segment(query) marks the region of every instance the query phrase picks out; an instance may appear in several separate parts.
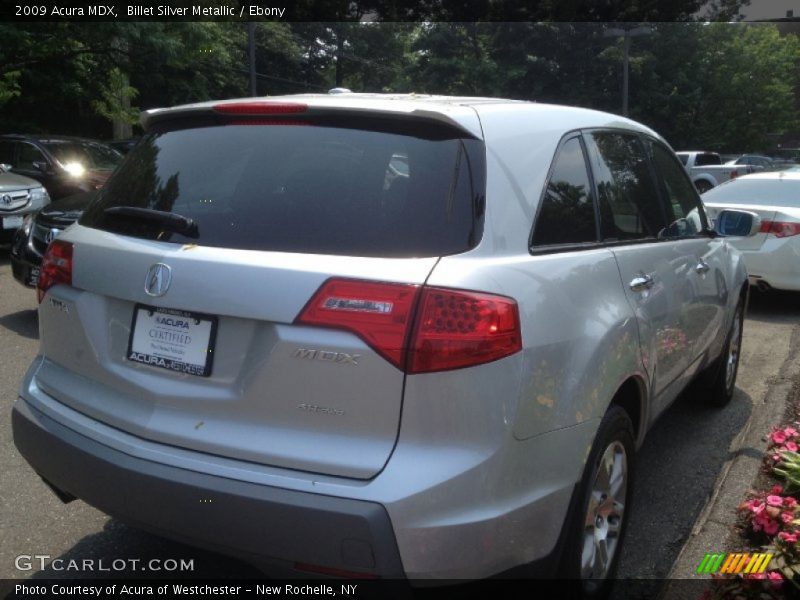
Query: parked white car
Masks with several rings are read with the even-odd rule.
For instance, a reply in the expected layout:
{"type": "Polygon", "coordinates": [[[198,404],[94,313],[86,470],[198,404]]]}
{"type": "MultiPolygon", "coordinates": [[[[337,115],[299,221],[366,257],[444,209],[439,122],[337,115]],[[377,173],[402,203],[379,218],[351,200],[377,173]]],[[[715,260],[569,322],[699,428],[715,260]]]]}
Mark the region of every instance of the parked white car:
{"type": "Polygon", "coordinates": [[[23,225],[24,219],[50,203],[50,198],[44,187],[36,180],[11,172],[8,164],[0,164],[0,246],[5,246],[10,243],[16,230],[23,225]]]}
{"type": "Polygon", "coordinates": [[[702,197],[708,212],[712,217],[722,209],[746,210],[757,215],[761,221],[759,233],[753,237],[729,240],[733,245],[742,251],[751,284],[762,290],[775,289],[800,291],[800,171],[782,171],[753,174],[730,181],[707,192],[702,197]]]}

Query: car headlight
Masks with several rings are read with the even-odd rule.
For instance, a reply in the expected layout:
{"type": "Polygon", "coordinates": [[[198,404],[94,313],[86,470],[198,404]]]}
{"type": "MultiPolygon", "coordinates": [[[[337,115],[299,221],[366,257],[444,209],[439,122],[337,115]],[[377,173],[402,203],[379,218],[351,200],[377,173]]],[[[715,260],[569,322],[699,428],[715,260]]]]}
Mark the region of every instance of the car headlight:
{"type": "Polygon", "coordinates": [[[84,165],[78,162],[70,162],[63,165],[65,171],[70,175],[76,178],[79,178],[84,176],[86,172],[84,165]]]}
{"type": "Polygon", "coordinates": [[[48,193],[44,187],[40,187],[30,190],[30,199],[32,207],[42,207],[45,205],[50,203],[50,197],[48,193]]]}

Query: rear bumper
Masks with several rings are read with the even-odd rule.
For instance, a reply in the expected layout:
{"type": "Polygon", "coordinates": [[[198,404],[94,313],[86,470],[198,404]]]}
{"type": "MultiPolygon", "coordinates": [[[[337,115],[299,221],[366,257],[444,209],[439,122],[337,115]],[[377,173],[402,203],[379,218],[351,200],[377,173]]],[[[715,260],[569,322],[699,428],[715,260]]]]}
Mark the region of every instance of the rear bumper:
{"type": "Polygon", "coordinates": [[[111,515],[158,534],[183,542],[240,557],[268,570],[272,567],[283,572],[292,569],[296,562],[386,577],[403,577],[403,571],[391,523],[384,507],[377,503],[319,495],[238,481],[161,464],[131,456],[90,439],[60,424],[20,399],[12,411],[13,436],[17,448],[38,474],[51,484],[111,515]]]}
{"type": "Polygon", "coordinates": [[[742,255],[747,268],[750,285],[758,285],[759,280],[765,282],[771,287],[782,290],[800,291],[800,242],[795,237],[780,239],[771,236],[764,243],[760,249],[752,251],[743,250],[742,255]]]}
{"type": "Polygon", "coordinates": [[[36,287],[36,283],[38,279],[39,269],[41,265],[42,257],[39,253],[32,249],[29,236],[24,236],[22,231],[18,230],[13,237],[12,242],[10,255],[13,275],[18,282],[27,287],[36,287]]]}
{"type": "MultiPolygon", "coordinates": [[[[424,442],[432,436],[423,431],[420,441],[402,438],[386,468],[372,480],[367,481],[307,473],[232,459],[147,440],[102,423],[57,400],[37,385],[47,358],[37,357],[24,379],[12,418],[16,445],[35,471],[59,490],[82,499],[107,513],[164,536],[242,558],[266,570],[284,575],[296,562],[392,578],[459,580],[491,577],[521,566],[528,575],[551,576],[560,551],[563,529],[583,459],[598,426],[595,419],[518,442],[510,436],[483,456],[480,447],[469,452],[441,445],[442,433],[433,438],[439,445],[424,442]]],[[[405,414],[417,421],[410,403],[406,402],[405,414]]]]}
{"type": "Polygon", "coordinates": [[[14,278],[21,284],[27,287],[35,288],[38,280],[39,270],[40,266],[19,258],[12,254],[11,259],[12,273],[14,278]]]}

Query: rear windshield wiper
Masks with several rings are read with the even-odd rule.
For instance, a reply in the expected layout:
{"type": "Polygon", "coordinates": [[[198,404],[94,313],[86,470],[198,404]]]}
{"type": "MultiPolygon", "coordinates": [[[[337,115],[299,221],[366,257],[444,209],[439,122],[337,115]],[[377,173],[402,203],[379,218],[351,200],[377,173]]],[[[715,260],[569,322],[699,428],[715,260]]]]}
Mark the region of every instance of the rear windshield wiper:
{"type": "Polygon", "coordinates": [[[104,209],[104,213],[116,217],[125,217],[153,223],[158,225],[169,231],[182,234],[187,237],[195,238],[199,237],[198,227],[193,219],[178,214],[146,208],[127,206],[117,206],[104,209]]]}

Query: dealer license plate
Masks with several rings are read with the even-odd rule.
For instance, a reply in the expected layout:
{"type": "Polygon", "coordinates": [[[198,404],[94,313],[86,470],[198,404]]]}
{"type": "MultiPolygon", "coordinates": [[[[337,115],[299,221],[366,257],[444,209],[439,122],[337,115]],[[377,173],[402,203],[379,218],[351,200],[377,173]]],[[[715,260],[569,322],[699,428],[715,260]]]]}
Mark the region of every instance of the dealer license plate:
{"type": "Polygon", "coordinates": [[[3,229],[17,229],[22,226],[23,222],[23,216],[11,216],[9,217],[2,217],[2,223],[3,229]]]}
{"type": "Polygon", "coordinates": [[[215,316],[137,304],[134,309],[134,313],[127,357],[131,361],[198,376],[209,376],[211,371],[217,320],[215,316]]]}

